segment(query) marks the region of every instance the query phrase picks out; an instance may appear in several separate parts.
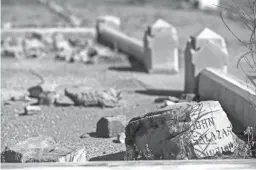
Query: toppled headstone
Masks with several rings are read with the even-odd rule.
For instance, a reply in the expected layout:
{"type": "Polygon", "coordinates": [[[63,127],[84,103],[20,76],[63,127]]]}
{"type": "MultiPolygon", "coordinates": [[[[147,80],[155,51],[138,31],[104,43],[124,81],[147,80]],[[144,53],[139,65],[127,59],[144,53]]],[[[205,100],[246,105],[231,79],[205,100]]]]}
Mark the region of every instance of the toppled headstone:
{"type": "Polygon", "coordinates": [[[92,106],[111,107],[115,107],[119,105],[119,101],[121,98],[120,93],[118,93],[113,89],[112,88],[108,89],[102,89],[96,90],[98,89],[86,88],[73,87],[65,89],[65,95],[71,99],[73,101],[75,105],[87,107],[92,106]]]}
{"type": "Polygon", "coordinates": [[[138,117],[131,120],[126,127],[126,143],[127,151],[132,156],[127,159],[137,159],[138,155],[142,155],[143,159],[152,159],[146,157],[150,154],[153,159],[170,159],[174,160],[179,159],[201,159],[215,156],[218,152],[223,155],[228,154],[235,154],[239,148],[237,143],[236,136],[232,131],[232,126],[221,106],[218,101],[204,101],[206,102],[195,103],[191,102],[174,104],[166,108],[153,112],[149,113],[142,117],[138,117]]]}
{"type": "Polygon", "coordinates": [[[103,117],[98,121],[96,131],[97,136],[102,137],[108,138],[113,137],[115,137],[121,133],[124,132],[126,123],[126,117],[124,116],[110,116],[106,117],[103,117]]]}
{"type": "Polygon", "coordinates": [[[71,162],[74,163],[86,163],[87,161],[87,153],[85,148],[81,148],[83,149],[78,150],[67,155],[58,159],[58,162],[63,163],[71,162]]]}
{"type": "Polygon", "coordinates": [[[37,137],[33,137],[29,138],[26,140],[18,143],[11,147],[6,147],[4,151],[1,154],[1,162],[9,163],[13,163],[15,162],[19,163],[34,162],[57,162],[59,158],[72,152],[72,150],[68,148],[57,143],[52,137],[43,136],[39,136],[37,137]]]}

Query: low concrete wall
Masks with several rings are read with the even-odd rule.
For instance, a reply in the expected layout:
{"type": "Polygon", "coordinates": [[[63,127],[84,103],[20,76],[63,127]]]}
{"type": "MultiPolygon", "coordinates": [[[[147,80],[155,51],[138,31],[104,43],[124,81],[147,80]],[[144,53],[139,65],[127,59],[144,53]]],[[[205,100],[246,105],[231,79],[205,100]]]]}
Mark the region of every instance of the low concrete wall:
{"type": "Polygon", "coordinates": [[[248,84],[229,75],[223,73],[217,70],[206,68],[198,75],[197,83],[198,87],[198,92],[201,100],[216,100],[220,102],[223,108],[227,113],[230,116],[235,120],[242,124],[245,127],[250,126],[254,128],[254,132],[256,135],[256,89],[248,84]]]}
{"type": "Polygon", "coordinates": [[[144,63],[144,47],[143,42],[135,38],[130,37],[125,34],[119,30],[115,29],[114,29],[111,27],[103,25],[100,25],[98,34],[100,34],[100,37],[101,43],[108,45],[113,46],[119,50],[125,53],[130,55],[138,60],[139,62],[144,63]]]}

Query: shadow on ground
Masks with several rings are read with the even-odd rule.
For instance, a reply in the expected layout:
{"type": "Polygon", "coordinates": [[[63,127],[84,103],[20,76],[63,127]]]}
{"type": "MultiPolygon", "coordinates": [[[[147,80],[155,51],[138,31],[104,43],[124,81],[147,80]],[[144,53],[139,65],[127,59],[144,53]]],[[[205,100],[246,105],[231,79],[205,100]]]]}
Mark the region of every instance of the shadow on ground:
{"type": "Polygon", "coordinates": [[[134,91],[137,93],[146,95],[155,96],[171,96],[180,97],[183,92],[184,91],[178,90],[167,90],[153,89],[149,89],[147,90],[140,90],[134,91]]]}
{"type": "Polygon", "coordinates": [[[124,160],[125,155],[125,151],[120,152],[111,154],[109,154],[105,155],[96,157],[90,159],[89,161],[113,161],[124,160]]]}
{"type": "Polygon", "coordinates": [[[126,72],[124,71],[132,72],[146,72],[143,65],[133,58],[134,57],[128,56],[127,59],[129,60],[130,66],[126,66],[120,67],[121,66],[115,67],[109,67],[109,70],[120,71],[126,72]]]}

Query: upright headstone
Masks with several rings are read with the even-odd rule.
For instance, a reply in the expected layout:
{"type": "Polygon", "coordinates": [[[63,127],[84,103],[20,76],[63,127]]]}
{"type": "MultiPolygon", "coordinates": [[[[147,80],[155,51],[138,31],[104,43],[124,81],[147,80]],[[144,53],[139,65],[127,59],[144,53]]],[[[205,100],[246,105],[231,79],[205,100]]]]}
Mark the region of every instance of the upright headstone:
{"type": "MultiPolygon", "coordinates": [[[[114,29],[120,30],[121,28],[121,23],[120,18],[113,16],[101,16],[97,19],[96,23],[97,39],[98,42],[102,42],[100,38],[100,29],[101,25],[107,26],[114,29]]],[[[113,44],[113,48],[116,52],[117,50],[117,44],[115,41],[113,44]]]]}
{"type": "Polygon", "coordinates": [[[165,21],[161,19],[158,19],[154,24],[148,27],[148,30],[145,31],[144,38],[145,61],[144,61],[146,69],[148,72],[159,73],[164,73],[162,72],[171,73],[175,73],[179,72],[178,51],[178,37],[176,28],[171,25],[165,21]]]}
{"type": "Polygon", "coordinates": [[[185,51],[185,91],[188,93],[195,93],[196,91],[196,77],[200,71],[207,67],[209,67],[217,69],[222,70],[223,73],[227,73],[228,57],[228,52],[224,38],[219,35],[208,28],[205,28],[199,33],[194,36],[191,36],[190,39],[187,44],[185,51]]]}

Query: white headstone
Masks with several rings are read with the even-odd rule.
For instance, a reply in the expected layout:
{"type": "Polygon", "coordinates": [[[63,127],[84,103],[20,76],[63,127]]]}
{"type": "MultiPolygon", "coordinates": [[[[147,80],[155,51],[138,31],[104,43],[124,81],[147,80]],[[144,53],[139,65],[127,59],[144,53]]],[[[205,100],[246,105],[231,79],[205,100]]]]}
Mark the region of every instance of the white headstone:
{"type": "Polygon", "coordinates": [[[176,28],[171,25],[165,21],[161,19],[158,19],[155,23],[150,26],[145,35],[145,55],[146,53],[145,59],[145,63],[147,63],[147,70],[150,72],[172,72],[176,73],[179,72],[178,55],[178,37],[177,33],[176,28]]]}
{"type": "Polygon", "coordinates": [[[205,28],[198,33],[195,37],[197,42],[197,46],[199,47],[205,43],[206,41],[211,40],[218,44],[219,44],[220,47],[225,48],[226,48],[226,43],[224,38],[223,37],[212,30],[206,27],[207,28],[205,28]]]}
{"type": "Polygon", "coordinates": [[[207,67],[210,67],[223,70],[223,72],[227,72],[226,67],[228,63],[228,55],[227,50],[222,48],[217,44],[213,41],[206,41],[204,45],[200,47],[199,51],[198,51],[193,54],[192,61],[195,67],[195,75],[196,75],[202,70],[207,67]]]}

